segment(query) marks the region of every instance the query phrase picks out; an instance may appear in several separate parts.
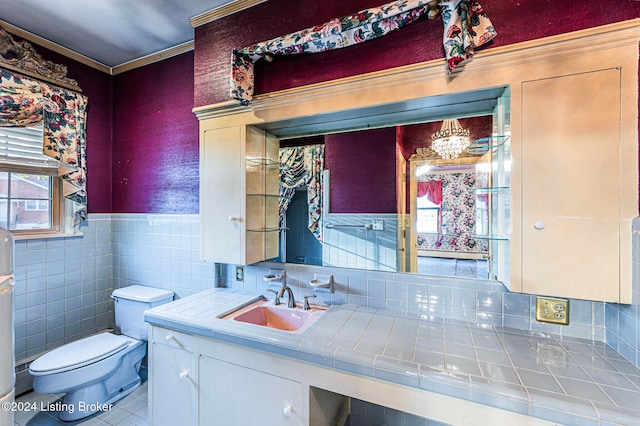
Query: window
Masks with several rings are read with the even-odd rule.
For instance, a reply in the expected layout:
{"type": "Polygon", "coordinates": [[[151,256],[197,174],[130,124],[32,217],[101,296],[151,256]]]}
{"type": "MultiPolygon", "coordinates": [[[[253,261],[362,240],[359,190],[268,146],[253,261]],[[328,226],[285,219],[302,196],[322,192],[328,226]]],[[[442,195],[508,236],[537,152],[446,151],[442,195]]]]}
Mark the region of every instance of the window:
{"type": "Polygon", "coordinates": [[[57,162],[42,154],[42,126],[22,128],[10,128],[0,127],[0,226],[11,231],[19,239],[54,236],[64,232],[64,222],[65,202],[62,196],[61,181],[57,176],[57,162]]]}
{"type": "Polygon", "coordinates": [[[417,197],[417,233],[429,233],[438,234],[440,225],[439,220],[440,205],[429,201],[427,197],[417,197]]]}
{"type": "Polygon", "coordinates": [[[50,208],[51,201],[52,200],[49,199],[45,200],[26,200],[25,203],[25,210],[28,210],[32,211],[36,210],[41,211],[48,211],[50,208]]]}

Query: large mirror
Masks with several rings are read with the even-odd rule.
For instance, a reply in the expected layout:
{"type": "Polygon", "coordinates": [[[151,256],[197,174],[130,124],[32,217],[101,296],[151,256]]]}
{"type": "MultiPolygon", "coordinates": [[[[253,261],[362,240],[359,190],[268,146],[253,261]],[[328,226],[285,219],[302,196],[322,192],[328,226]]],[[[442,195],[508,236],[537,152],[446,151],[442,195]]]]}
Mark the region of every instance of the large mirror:
{"type": "Polygon", "coordinates": [[[509,90],[505,86],[478,91],[450,94],[405,102],[266,124],[262,128],[280,139],[281,222],[282,228],[279,262],[489,279],[508,281],[509,259],[510,207],[509,90]],[[445,132],[443,122],[454,118],[468,137],[470,145],[459,154],[437,153],[432,146],[432,135],[445,132]]]}

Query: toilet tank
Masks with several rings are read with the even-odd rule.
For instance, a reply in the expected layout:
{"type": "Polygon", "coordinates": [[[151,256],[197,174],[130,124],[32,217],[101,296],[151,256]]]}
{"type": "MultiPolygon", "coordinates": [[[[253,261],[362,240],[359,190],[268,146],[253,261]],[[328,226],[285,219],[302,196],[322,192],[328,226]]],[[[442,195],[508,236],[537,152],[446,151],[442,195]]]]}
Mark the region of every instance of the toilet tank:
{"type": "Polygon", "coordinates": [[[133,285],[114,290],[112,296],[114,304],[116,329],[120,331],[123,335],[140,340],[148,340],[148,335],[147,324],[144,320],[144,312],[149,309],[173,300],[174,293],[168,290],[138,285],[133,285]]]}

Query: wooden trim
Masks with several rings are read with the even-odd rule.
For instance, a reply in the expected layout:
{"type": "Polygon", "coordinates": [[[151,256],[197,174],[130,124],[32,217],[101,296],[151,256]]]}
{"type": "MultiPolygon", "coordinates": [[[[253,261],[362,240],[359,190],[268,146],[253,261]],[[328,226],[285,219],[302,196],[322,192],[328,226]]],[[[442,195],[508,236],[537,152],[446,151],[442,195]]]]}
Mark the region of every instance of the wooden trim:
{"type": "Polygon", "coordinates": [[[213,9],[198,15],[190,19],[191,26],[195,28],[241,11],[266,1],[268,0],[237,0],[230,3],[213,9]]]}

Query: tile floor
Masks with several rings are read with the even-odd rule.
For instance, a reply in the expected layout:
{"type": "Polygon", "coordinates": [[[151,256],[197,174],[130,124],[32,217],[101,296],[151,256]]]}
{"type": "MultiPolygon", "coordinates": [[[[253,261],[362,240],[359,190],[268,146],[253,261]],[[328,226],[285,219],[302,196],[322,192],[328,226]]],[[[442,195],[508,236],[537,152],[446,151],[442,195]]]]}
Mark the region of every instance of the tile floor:
{"type": "MultiPolygon", "coordinates": [[[[56,417],[54,412],[40,411],[24,411],[15,413],[15,426],[60,426],[64,425],[103,426],[113,425],[122,426],[147,426],[147,406],[148,382],[144,381],[140,387],[122,399],[114,403],[111,410],[98,413],[86,418],[72,422],[63,422],[56,417]]],[[[35,407],[45,407],[61,399],[61,395],[48,395],[31,392],[17,398],[16,401],[25,402],[35,402],[35,407]]]]}

